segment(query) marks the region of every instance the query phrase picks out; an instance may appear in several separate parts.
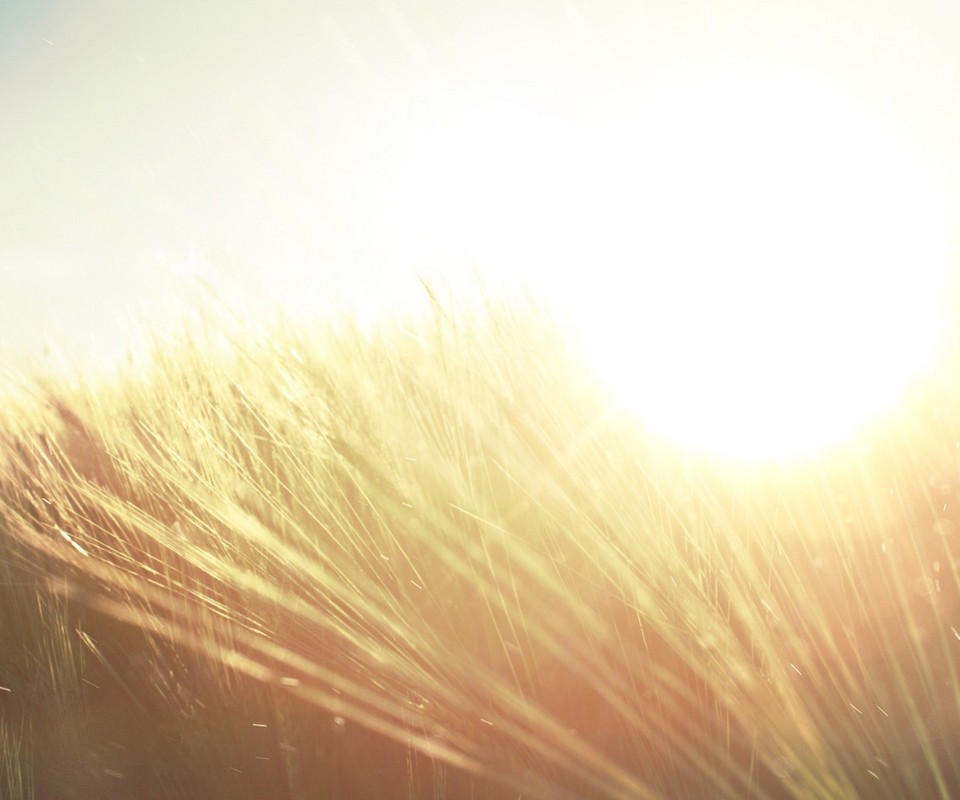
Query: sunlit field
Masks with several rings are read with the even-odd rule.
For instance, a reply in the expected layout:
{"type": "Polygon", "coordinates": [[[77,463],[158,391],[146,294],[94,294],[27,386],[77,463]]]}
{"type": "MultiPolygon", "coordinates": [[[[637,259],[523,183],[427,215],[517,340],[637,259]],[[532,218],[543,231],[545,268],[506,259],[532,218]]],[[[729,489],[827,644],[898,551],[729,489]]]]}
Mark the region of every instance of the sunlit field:
{"type": "Polygon", "coordinates": [[[625,410],[552,314],[533,302],[490,298],[469,305],[433,292],[430,314],[369,329],[285,321],[227,331],[215,313],[113,380],[87,384],[41,373],[27,378],[3,412],[0,704],[0,796],[15,798],[738,798],[951,798],[960,795],[960,590],[957,519],[960,399],[954,361],[945,358],[923,383],[909,384],[890,412],[818,455],[755,466],[681,448],[625,410]]]}
{"type": "Polygon", "coordinates": [[[166,0],[0,0],[0,800],[957,800],[960,792],[960,112],[955,101],[960,17],[947,3],[594,2],[394,0],[166,0]]]}

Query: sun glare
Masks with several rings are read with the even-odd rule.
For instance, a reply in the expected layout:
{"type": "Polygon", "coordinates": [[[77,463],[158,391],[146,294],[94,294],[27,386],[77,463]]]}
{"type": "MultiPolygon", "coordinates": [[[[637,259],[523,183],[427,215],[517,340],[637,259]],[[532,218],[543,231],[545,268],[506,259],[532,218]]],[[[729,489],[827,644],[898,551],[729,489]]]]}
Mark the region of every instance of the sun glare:
{"type": "Polygon", "coordinates": [[[637,224],[643,238],[638,250],[636,278],[628,284],[613,277],[606,297],[596,298],[582,320],[586,345],[601,372],[626,404],[638,409],[649,424],[688,447],[738,459],[761,460],[809,454],[843,439],[890,407],[932,356],[943,323],[947,250],[944,211],[933,186],[894,137],[811,83],[752,80],[700,80],[673,88],[650,104],[645,139],[649,160],[637,224]]]}
{"type": "Polygon", "coordinates": [[[656,431],[684,447],[735,460],[780,459],[809,454],[845,438],[889,408],[932,355],[943,321],[946,263],[945,213],[934,186],[907,145],[868,114],[814,81],[714,72],[689,76],[610,103],[595,99],[572,114],[497,98],[448,101],[417,133],[407,152],[406,205],[454,242],[464,244],[484,268],[498,264],[564,305],[591,364],[618,401],[656,431]]]}

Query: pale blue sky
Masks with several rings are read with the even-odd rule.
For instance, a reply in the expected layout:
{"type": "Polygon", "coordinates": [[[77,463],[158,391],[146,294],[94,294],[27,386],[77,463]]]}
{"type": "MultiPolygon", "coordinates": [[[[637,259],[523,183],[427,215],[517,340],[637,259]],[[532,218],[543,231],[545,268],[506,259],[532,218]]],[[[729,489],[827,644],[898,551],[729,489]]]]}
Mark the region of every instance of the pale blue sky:
{"type": "MultiPolygon", "coordinates": [[[[530,1],[352,0],[348,2],[184,0],[136,4],[117,0],[6,1],[0,7],[0,339],[7,352],[38,352],[44,339],[71,343],[82,354],[111,358],[123,348],[129,314],[172,313],[165,298],[177,273],[218,262],[218,279],[255,300],[271,292],[290,304],[357,296],[374,304],[396,292],[412,271],[446,259],[496,270],[497,248],[470,251],[482,228],[463,244],[434,224],[437,204],[414,208],[400,144],[422,122],[428,130],[458,98],[504,95],[514,102],[571,116],[606,90],[624,97],[668,73],[724,61],[765,71],[787,65],[840,87],[913,143],[953,186],[957,175],[955,89],[960,83],[960,19],[952,3],[835,0],[797,4],[752,0],[721,4],[702,0],[566,2],[530,1]]],[[[551,252],[563,252],[564,219],[547,220],[536,230],[558,230],[551,252]]]]}
{"type": "Polygon", "coordinates": [[[6,0],[0,6],[0,43],[7,47],[12,42],[19,40],[25,37],[30,26],[42,20],[46,13],[56,4],[56,0],[6,0]]]}

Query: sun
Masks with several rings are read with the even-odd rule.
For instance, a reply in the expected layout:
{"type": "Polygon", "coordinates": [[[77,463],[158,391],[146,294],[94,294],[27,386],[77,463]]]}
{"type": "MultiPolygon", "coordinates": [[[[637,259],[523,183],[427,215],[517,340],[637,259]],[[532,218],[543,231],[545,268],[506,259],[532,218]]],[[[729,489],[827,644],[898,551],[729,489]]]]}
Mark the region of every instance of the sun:
{"type": "Polygon", "coordinates": [[[844,439],[888,409],[931,358],[944,322],[947,243],[945,208],[933,180],[905,139],[828,85],[808,78],[713,68],[707,72],[689,71],[636,92],[581,102],[574,113],[494,91],[484,96],[450,97],[419,119],[408,147],[402,204],[409,215],[400,225],[416,231],[415,217],[431,225],[418,236],[448,243],[447,258],[460,246],[483,269],[522,279],[540,293],[556,299],[594,372],[619,405],[680,447],[742,461],[782,459],[813,453],[844,439]]]}
{"type": "Polygon", "coordinates": [[[812,454],[841,441],[891,407],[931,360],[945,325],[947,242],[944,206],[931,180],[897,139],[825,89],[810,83],[759,78],[700,77],[665,91],[648,105],[643,140],[647,156],[635,179],[644,186],[635,205],[640,243],[632,250],[635,263],[605,276],[606,290],[579,303],[580,332],[591,361],[622,403],[637,412],[649,425],[687,448],[742,461],[785,459],[812,454]]]}

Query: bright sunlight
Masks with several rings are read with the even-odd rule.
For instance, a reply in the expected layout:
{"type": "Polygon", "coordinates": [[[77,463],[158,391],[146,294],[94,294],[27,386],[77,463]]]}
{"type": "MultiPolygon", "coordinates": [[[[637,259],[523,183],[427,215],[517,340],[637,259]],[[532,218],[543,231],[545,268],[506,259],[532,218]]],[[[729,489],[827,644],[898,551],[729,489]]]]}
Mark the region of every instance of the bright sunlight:
{"type": "Polygon", "coordinates": [[[620,404],[679,446],[734,460],[770,460],[806,455],[843,440],[890,407],[931,358],[943,323],[947,248],[943,204],[917,156],[895,131],[824,84],[800,77],[713,70],[689,73],[630,96],[585,99],[575,108],[509,101],[500,87],[482,96],[448,97],[434,113],[420,111],[403,178],[408,207],[456,242],[467,242],[480,264],[498,264],[562,298],[589,359],[620,404]]]}

